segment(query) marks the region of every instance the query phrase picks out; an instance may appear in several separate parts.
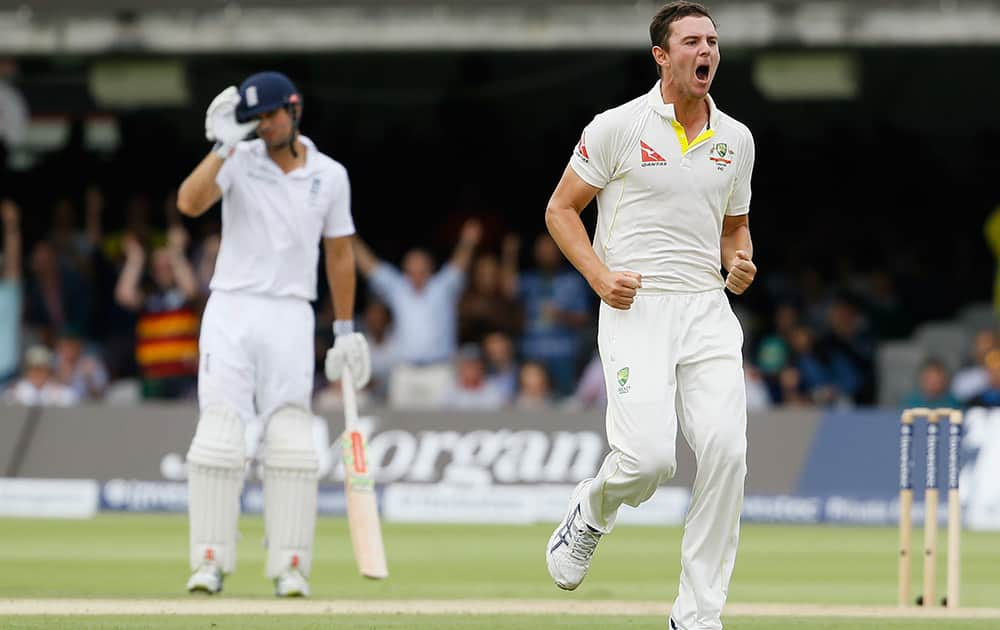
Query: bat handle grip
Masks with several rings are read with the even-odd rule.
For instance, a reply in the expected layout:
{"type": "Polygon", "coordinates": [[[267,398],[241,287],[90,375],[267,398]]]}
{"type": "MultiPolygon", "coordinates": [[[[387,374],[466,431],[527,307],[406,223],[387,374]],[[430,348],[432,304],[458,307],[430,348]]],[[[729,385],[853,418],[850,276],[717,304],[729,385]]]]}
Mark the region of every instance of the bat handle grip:
{"type": "Polygon", "coordinates": [[[341,382],[343,402],[345,417],[345,425],[348,432],[355,430],[358,422],[358,410],[355,390],[352,376],[349,369],[345,366],[341,374],[341,382]]]}

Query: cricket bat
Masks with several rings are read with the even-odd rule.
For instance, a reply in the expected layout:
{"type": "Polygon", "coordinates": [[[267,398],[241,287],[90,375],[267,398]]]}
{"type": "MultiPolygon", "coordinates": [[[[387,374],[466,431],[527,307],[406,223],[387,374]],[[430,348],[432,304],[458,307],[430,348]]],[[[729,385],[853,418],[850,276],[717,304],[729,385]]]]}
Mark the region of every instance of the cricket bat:
{"type": "Polygon", "coordinates": [[[354,554],[361,575],[374,579],[385,579],[388,573],[375,491],[375,483],[367,464],[365,443],[359,429],[357,401],[352,377],[345,365],[341,380],[345,419],[345,430],[342,441],[342,454],[345,476],[345,496],[350,535],[354,554]]]}

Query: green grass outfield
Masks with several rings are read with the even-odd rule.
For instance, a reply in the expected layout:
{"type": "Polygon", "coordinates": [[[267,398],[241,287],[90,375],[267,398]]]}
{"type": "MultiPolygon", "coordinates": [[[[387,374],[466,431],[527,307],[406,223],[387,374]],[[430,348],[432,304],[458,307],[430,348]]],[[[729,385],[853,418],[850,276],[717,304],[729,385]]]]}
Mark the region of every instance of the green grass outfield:
{"type": "MultiPolygon", "coordinates": [[[[344,519],[319,520],[312,580],[313,598],[302,602],[274,602],[271,583],[265,578],[262,521],[258,517],[242,519],[238,571],[227,579],[224,594],[213,598],[187,596],[183,589],[187,575],[187,518],[177,515],[103,515],[88,521],[0,519],[0,628],[350,628],[664,628],[664,612],[675,594],[679,565],[680,529],[622,526],[601,543],[586,582],[572,594],[553,587],[544,566],[543,551],[551,526],[383,525],[391,576],[386,581],[370,581],[357,576],[344,519]],[[61,610],[55,603],[25,601],[50,599],[121,600],[121,608],[89,615],[61,610]],[[406,606],[413,600],[449,603],[452,610],[414,612],[406,606]],[[302,613],[240,611],[241,606],[273,606],[277,603],[300,607],[302,613]],[[146,600],[166,601],[180,610],[135,609],[146,600]],[[186,611],[184,606],[229,606],[225,614],[213,609],[186,611]],[[335,603],[369,604],[371,609],[352,613],[351,606],[339,607],[335,603]],[[463,602],[487,602],[484,608],[463,610],[463,602]],[[567,610],[536,614],[550,604],[567,610]],[[32,612],[57,614],[22,615],[29,604],[32,612]]],[[[862,605],[883,616],[896,601],[897,531],[891,528],[745,526],[730,595],[733,613],[724,618],[728,629],[965,629],[1000,628],[1000,618],[960,619],[935,609],[936,620],[917,618],[918,610],[901,611],[898,618],[871,618],[862,605]],[[780,614],[751,606],[762,603],[789,604],[780,614]],[[800,606],[804,604],[828,605],[821,613],[800,606]]],[[[974,613],[973,608],[1000,608],[1000,533],[963,533],[962,613],[974,613]]],[[[944,532],[939,545],[939,593],[944,591],[944,532]]],[[[920,591],[920,552],[915,550],[913,593],[920,591]]],[[[922,532],[914,531],[914,541],[922,541],[922,532]]]]}

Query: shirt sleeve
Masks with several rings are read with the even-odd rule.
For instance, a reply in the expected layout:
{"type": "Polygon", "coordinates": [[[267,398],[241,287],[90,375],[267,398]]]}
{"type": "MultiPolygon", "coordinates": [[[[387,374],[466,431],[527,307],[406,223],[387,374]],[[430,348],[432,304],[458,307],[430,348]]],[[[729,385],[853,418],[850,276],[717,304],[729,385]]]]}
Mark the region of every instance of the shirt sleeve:
{"type": "Polygon", "coordinates": [[[391,307],[395,302],[395,298],[405,286],[405,281],[401,274],[388,263],[381,262],[368,277],[368,282],[371,288],[381,300],[391,307]]]}
{"type": "Polygon", "coordinates": [[[465,284],[466,275],[460,269],[449,262],[444,265],[431,280],[437,290],[441,292],[449,301],[457,303],[465,284]]]}
{"type": "Polygon", "coordinates": [[[619,170],[618,159],[620,152],[617,146],[620,142],[615,129],[606,115],[598,115],[587,126],[582,133],[570,160],[570,165],[579,177],[592,186],[602,189],[617,176],[619,170]]]}
{"type": "Polygon", "coordinates": [[[726,210],[726,215],[732,216],[748,214],[751,196],[751,179],[755,156],[755,148],[752,135],[747,131],[747,141],[744,145],[743,154],[735,156],[738,160],[737,171],[732,191],[730,195],[726,210]]]}
{"type": "Polygon", "coordinates": [[[335,179],[336,187],[330,206],[324,220],[323,233],[324,237],[333,238],[354,234],[355,230],[351,210],[351,191],[349,177],[346,170],[339,170],[335,179]]]}
{"type": "Polygon", "coordinates": [[[244,159],[244,155],[243,143],[239,143],[230,156],[225,159],[221,168],[216,176],[215,181],[221,190],[223,194],[227,193],[233,184],[240,164],[244,159]]]}

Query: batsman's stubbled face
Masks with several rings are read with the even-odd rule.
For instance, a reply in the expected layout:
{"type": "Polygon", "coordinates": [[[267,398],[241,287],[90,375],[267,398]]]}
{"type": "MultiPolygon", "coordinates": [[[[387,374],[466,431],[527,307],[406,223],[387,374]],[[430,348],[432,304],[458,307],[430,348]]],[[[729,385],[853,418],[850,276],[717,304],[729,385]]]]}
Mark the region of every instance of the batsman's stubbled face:
{"type": "Polygon", "coordinates": [[[286,144],[291,136],[292,132],[292,121],[288,111],[284,108],[278,109],[263,113],[256,117],[260,121],[256,131],[258,136],[263,140],[268,147],[280,147],[286,144]]]}
{"type": "Polygon", "coordinates": [[[668,55],[669,63],[664,72],[664,79],[669,79],[681,94],[695,98],[703,97],[708,93],[720,62],[720,52],[717,32],[710,18],[701,16],[688,16],[671,23],[668,39],[662,46],[668,55]]]}

